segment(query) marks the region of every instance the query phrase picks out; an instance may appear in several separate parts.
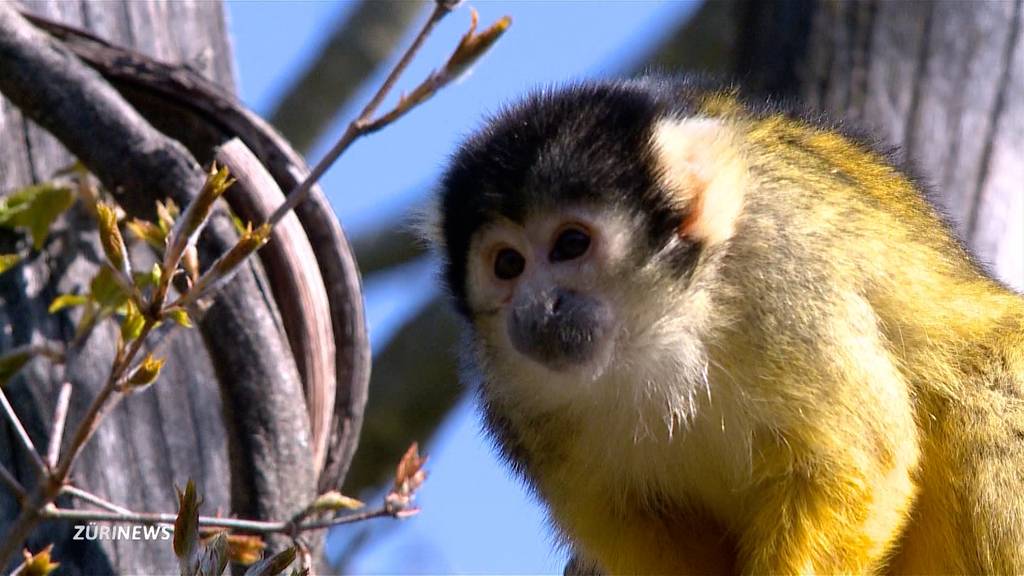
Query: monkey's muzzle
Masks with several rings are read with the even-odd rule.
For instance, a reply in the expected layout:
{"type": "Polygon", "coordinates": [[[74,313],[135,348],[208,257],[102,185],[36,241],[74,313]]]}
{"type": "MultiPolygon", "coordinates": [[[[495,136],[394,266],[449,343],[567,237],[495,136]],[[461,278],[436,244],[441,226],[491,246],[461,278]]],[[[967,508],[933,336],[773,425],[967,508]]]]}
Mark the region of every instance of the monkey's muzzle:
{"type": "Polygon", "coordinates": [[[584,364],[593,359],[602,348],[612,329],[613,317],[610,308],[600,300],[576,291],[559,288],[554,288],[539,292],[528,293],[515,298],[508,321],[508,334],[513,345],[518,352],[554,370],[561,370],[584,364]]]}

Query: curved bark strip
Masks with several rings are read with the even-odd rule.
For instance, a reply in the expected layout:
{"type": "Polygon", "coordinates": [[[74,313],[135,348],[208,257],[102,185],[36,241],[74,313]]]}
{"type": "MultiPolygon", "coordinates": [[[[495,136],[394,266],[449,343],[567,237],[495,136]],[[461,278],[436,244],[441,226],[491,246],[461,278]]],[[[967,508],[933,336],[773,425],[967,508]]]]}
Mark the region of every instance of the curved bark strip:
{"type": "MultiPolygon", "coordinates": [[[[291,347],[305,385],[314,451],[314,466],[318,473],[323,467],[334,404],[335,378],[335,348],[327,297],[314,252],[296,216],[290,213],[274,227],[270,241],[258,252],[264,264],[288,333],[291,347]]],[[[254,222],[265,221],[284,200],[285,196],[271,176],[247,147],[239,139],[232,139],[218,149],[216,156],[217,163],[228,167],[237,181],[226,193],[227,199],[234,210],[254,222]]]]}
{"type": "MultiPolygon", "coordinates": [[[[243,107],[219,87],[186,66],[169,65],[112,45],[87,33],[36,17],[34,23],[60,39],[81,58],[99,71],[160,129],[178,138],[193,152],[202,156],[232,137],[238,137],[262,162],[283,191],[290,190],[309,173],[304,161],[278,133],[258,116],[243,107]]],[[[319,185],[311,190],[310,197],[296,208],[296,214],[317,255],[317,263],[327,291],[336,349],[336,382],[335,403],[324,466],[319,482],[321,490],[340,487],[358,444],[370,374],[370,351],[363,306],[360,275],[350,245],[319,185]]]]}

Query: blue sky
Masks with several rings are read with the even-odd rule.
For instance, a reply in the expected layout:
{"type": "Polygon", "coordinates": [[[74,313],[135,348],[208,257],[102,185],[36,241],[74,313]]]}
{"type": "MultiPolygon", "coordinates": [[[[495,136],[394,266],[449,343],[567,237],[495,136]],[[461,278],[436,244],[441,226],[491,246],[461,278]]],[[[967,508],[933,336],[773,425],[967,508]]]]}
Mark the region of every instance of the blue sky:
{"type": "MultiPolygon", "coordinates": [[[[695,2],[525,1],[470,1],[440,24],[399,86],[411,87],[443,61],[469,24],[469,5],[479,10],[482,27],[508,13],[513,19],[512,28],[470,74],[388,129],[358,142],[326,175],[321,183],[350,237],[380,226],[399,226],[407,209],[426,197],[455,145],[501,105],[536,87],[567,81],[613,75],[626,69],[658,42],[697,6],[695,2]]],[[[554,548],[541,509],[495,459],[469,401],[462,403],[425,450],[430,454],[430,477],[419,498],[422,514],[398,524],[382,520],[367,528],[378,536],[348,568],[355,573],[561,573],[566,554],[554,548]]],[[[337,18],[351,7],[343,2],[307,1],[278,2],[235,0],[227,4],[242,99],[257,112],[265,115],[321,44],[337,18]]],[[[407,317],[434,294],[430,263],[424,261],[367,282],[367,307],[373,348],[379,349],[407,317]]],[[[309,158],[313,162],[330,146],[354,112],[348,109],[340,115],[309,158]]],[[[354,99],[358,108],[381,79],[373,77],[354,99]]],[[[356,531],[350,528],[331,539],[330,554],[356,531]]]]}

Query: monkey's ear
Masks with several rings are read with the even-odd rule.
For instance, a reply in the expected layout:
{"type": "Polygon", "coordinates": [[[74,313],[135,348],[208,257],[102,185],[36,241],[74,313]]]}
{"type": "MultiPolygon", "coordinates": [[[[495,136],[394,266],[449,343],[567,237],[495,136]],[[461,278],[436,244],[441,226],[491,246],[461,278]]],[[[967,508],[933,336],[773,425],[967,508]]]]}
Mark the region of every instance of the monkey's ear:
{"type": "Polygon", "coordinates": [[[732,237],[741,210],[748,181],[748,170],[731,127],[719,119],[707,118],[693,118],[673,119],[663,119],[656,125],[653,137],[653,150],[663,178],[662,184],[677,202],[684,219],[679,229],[679,235],[710,245],[723,242],[732,237]]]}

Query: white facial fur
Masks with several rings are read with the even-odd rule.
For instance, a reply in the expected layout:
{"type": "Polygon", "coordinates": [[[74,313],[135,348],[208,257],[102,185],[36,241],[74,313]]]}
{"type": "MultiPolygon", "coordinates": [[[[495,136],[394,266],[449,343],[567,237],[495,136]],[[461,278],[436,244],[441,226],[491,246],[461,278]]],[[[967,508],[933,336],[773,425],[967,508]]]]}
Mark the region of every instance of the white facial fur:
{"type": "Polygon", "coordinates": [[[627,215],[581,208],[527,218],[522,226],[503,219],[476,234],[470,247],[468,303],[474,312],[474,329],[478,334],[475,360],[487,383],[485,392],[492,400],[510,403],[525,413],[543,413],[558,409],[576,409],[613,415],[624,410],[622,425],[631,427],[631,437],[671,434],[694,415],[697,394],[707,394],[707,368],[701,337],[709,304],[707,295],[701,289],[688,290],[663,274],[668,267],[658,255],[643,263],[634,262],[633,242],[643,236],[639,223],[627,215]],[[540,290],[552,284],[585,293],[610,305],[615,319],[613,336],[601,344],[601,352],[591,362],[564,370],[553,370],[517,352],[506,334],[510,300],[521,290],[540,290]],[[591,232],[591,246],[584,256],[568,262],[550,263],[547,256],[559,231],[573,224],[591,232]],[[494,254],[503,247],[511,247],[525,256],[526,264],[521,276],[513,280],[501,280],[494,276],[494,254]]]}
{"type": "Polygon", "coordinates": [[[519,444],[546,471],[533,475],[543,498],[551,505],[556,522],[564,522],[584,491],[607,503],[610,509],[633,506],[626,494],[657,500],[667,494],[692,494],[714,510],[726,510],[734,500],[734,490],[749,475],[750,451],[736,448],[751,445],[753,423],[746,400],[733,375],[715,361],[715,334],[735,321],[729,288],[720,280],[720,263],[742,209],[747,177],[746,163],[733,146],[731,130],[718,121],[703,119],[666,119],[657,125],[650,144],[658,162],[662,164],[663,187],[687,217],[667,247],[652,255],[648,246],[638,247],[646,232],[639,218],[604,205],[541,211],[519,223],[500,219],[473,235],[467,263],[467,298],[474,335],[468,339],[471,369],[492,412],[501,416],[519,444]],[[555,282],[610,304],[615,324],[600,353],[588,363],[555,371],[519,353],[507,336],[508,304],[518,290],[536,289],[555,282]],[[594,235],[591,250],[579,261],[549,264],[547,255],[559,227],[572,222],[584,225],[594,235]],[[494,278],[494,249],[510,246],[527,256],[523,277],[510,282],[494,278]],[[673,274],[673,262],[683,241],[704,247],[688,279],[673,274]]]}
{"type": "MultiPolygon", "coordinates": [[[[632,429],[632,437],[671,435],[694,418],[701,394],[709,397],[707,344],[714,326],[730,321],[722,310],[717,310],[708,287],[716,282],[714,266],[697,265],[689,282],[665,276],[670,267],[659,254],[635,263],[642,250],[633,251],[632,242],[642,236],[642,227],[635,218],[603,208],[578,208],[528,216],[521,225],[503,219],[478,232],[472,241],[468,266],[469,303],[478,335],[475,362],[486,384],[485,395],[525,415],[567,409],[601,415],[632,429]],[[506,329],[508,303],[517,290],[537,289],[552,283],[590,294],[611,305],[616,320],[613,335],[593,362],[564,371],[554,371],[519,354],[510,343],[506,329]],[[553,264],[546,259],[555,235],[564,225],[578,222],[592,233],[592,249],[580,260],[553,264]],[[495,251],[507,245],[527,257],[523,277],[507,282],[494,277],[493,263],[495,251]]],[[[665,188],[695,215],[684,231],[710,248],[729,240],[742,205],[747,172],[742,159],[736,156],[731,131],[716,119],[663,119],[654,131],[651,146],[663,168],[665,188]]]]}

